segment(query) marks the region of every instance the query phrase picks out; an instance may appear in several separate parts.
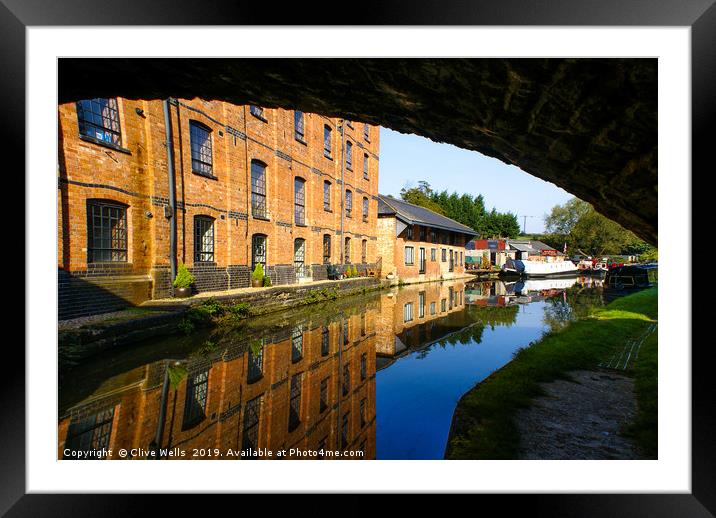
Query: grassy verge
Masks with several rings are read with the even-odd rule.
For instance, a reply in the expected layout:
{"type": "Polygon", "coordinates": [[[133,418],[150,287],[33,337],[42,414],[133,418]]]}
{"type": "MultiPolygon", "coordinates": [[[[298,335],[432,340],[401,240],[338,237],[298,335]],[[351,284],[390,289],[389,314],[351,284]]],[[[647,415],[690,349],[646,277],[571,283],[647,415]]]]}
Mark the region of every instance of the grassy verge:
{"type": "MultiPolygon", "coordinates": [[[[572,323],[559,331],[549,333],[536,343],[517,352],[513,361],[494,373],[463,396],[457,407],[445,458],[460,459],[516,459],[519,437],[513,419],[517,410],[529,406],[534,397],[543,395],[538,384],[568,378],[568,371],[583,369],[593,369],[616,349],[623,347],[628,339],[636,339],[657,317],[657,288],[651,288],[614,301],[605,307],[594,311],[590,316],[572,323]]],[[[639,415],[629,431],[644,450],[656,446],[656,332],[643,344],[634,372],[639,409],[639,415]]]]}

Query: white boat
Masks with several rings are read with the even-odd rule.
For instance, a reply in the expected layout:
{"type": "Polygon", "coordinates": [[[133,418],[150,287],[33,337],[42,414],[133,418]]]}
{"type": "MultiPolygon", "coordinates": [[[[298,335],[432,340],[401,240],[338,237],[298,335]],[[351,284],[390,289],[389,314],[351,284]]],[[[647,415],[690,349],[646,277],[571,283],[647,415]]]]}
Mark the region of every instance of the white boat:
{"type": "Polygon", "coordinates": [[[526,260],[508,259],[501,269],[503,273],[509,275],[516,275],[528,277],[544,277],[567,276],[576,276],[579,272],[578,268],[570,260],[562,261],[540,261],[526,260]]]}

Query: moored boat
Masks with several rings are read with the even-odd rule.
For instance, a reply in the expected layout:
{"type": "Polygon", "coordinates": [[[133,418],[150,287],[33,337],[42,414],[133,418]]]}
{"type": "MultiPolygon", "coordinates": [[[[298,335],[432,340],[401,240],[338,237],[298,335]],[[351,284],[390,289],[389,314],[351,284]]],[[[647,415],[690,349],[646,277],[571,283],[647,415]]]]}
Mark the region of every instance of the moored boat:
{"type": "Polygon", "coordinates": [[[515,275],[527,277],[546,277],[569,276],[576,276],[579,272],[578,268],[570,261],[542,261],[528,260],[508,259],[502,268],[503,275],[515,275]]]}

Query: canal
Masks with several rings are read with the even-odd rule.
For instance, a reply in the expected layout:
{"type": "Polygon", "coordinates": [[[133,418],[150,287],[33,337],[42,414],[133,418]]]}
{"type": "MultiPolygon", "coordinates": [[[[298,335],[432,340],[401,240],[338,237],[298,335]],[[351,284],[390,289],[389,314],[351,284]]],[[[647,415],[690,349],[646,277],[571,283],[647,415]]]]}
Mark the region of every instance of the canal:
{"type": "Polygon", "coordinates": [[[343,451],[348,459],[442,459],[455,406],[463,393],[511,360],[516,351],[603,303],[601,286],[589,279],[574,278],[506,283],[499,281],[473,282],[455,281],[405,286],[250,319],[237,324],[152,340],[60,370],[58,458],[76,458],[79,452],[90,452],[100,458],[120,459],[119,449],[127,449],[129,458],[147,458],[147,451],[174,452],[169,458],[242,458],[275,458],[282,449],[291,458],[336,458],[343,451]]]}

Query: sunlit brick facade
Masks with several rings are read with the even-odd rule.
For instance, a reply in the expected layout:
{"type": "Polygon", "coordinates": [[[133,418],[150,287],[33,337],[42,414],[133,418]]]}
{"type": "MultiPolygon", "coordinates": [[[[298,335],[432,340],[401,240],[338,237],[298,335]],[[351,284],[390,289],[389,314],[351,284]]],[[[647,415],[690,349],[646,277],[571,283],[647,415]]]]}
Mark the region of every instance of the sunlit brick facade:
{"type": "MultiPolygon", "coordinates": [[[[197,291],[222,290],[249,286],[251,269],[260,261],[274,284],[292,284],[304,279],[326,279],[326,264],[354,264],[363,271],[377,262],[376,234],[380,128],[359,123],[341,124],[340,120],[291,110],[236,106],[224,102],[180,99],[168,103],[175,171],[177,260],[186,264],[195,277],[197,291]]],[[[162,100],[133,100],[118,98],[85,101],[59,105],[58,210],[58,250],[60,318],[104,311],[171,294],[170,255],[170,188],[165,119],[162,100]]]]}

